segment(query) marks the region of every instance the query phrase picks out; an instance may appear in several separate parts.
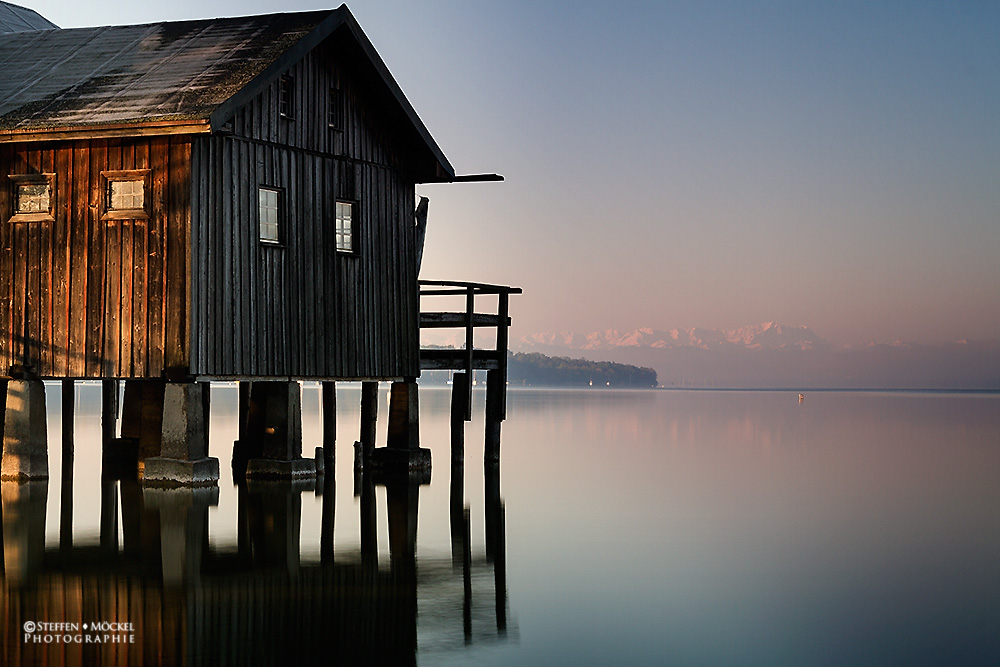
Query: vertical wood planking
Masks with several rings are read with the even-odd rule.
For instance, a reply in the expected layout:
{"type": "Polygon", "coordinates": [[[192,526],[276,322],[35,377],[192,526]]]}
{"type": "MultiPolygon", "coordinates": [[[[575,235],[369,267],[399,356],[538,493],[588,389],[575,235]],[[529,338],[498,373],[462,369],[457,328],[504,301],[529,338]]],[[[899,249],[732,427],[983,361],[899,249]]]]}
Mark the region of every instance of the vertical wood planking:
{"type": "MultiPolygon", "coordinates": [[[[11,235],[13,226],[9,224],[0,224],[0,253],[3,261],[0,267],[0,362],[2,366],[0,372],[6,372],[12,363],[13,355],[13,331],[12,312],[14,297],[12,293],[13,277],[15,266],[11,235]]],[[[0,212],[13,212],[12,187],[0,187],[0,212]]],[[[0,159],[5,164],[13,165],[15,153],[11,145],[0,145],[0,159]]]]}
{"type": "Polygon", "coordinates": [[[88,247],[88,254],[86,258],[87,274],[87,298],[86,305],[87,333],[85,353],[86,357],[85,375],[91,377],[101,377],[103,373],[102,359],[104,354],[105,272],[105,241],[104,226],[98,218],[101,198],[100,171],[107,169],[107,146],[102,142],[95,142],[90,151],[88,211],[87,222],[89,232],[88,247]]]}
{"type": "MultiPolygon", "coordinates": [[[[41,374],[50,375],[54,364],[52,318],[53,312],[52,293],[53,253],[52,238],[55,233],[56,222],[50,221],[38,226],[39,243],[38,248],[38,259],[40,267],[39,284],[38,323],[36,345],[38,365],[36,370],[41,374]]],[[[40,168],[43,173],[55,173],[54,151],[47,146],[40,151],[40,168]]]]}
{"type": "MultiPolygon", "coordinates": [[[[148,322],[149,290],[149,220],[142,220],[133,231],[133,281],[132,304],[132,367],[130,376],[146,376],[149,355],[148,322]]],[[[136,146],[136,168],[153,170],[150,161],[150,145],[145,142],[136,146]]],[[[149,197],[153,193],[147,192],[145,196],[149,197]]]]}
{"type": "MultiPolygon", "coordinates": [[[[123,221],[107,221],[105,225],[105,270],[104,301],[105,305],[104,316],[105,325],[103,331],[103,377],[117,377],[120,373],[119,358],[121,334],[120,330],[121,300],[121,241],[123,221]]],[[[108,145],[107,154],[107,169],[112,170],[122,169],[121,160],[121,146],[115,142],[108,145]]]]}
{"type": "Polygon", "coordinates": [[[164,280],[165,294],[165,325],[164,364],[166,368],[177,367],[182,368],[190,365],[187,353],[189,346],[188,315],[190,306],[189,297],[189,250],[191,246],[188,223],[187,206],[190,197],[191,157],[191,145],[189,141],[172,140],[169,149],[168,189],[167,196],[168,205],[164,280]]]}
{"type": "Polygon", "coordinates": [[[80,142],[72,145],[72,177],[73,190],[64,194],[70,204],[68,219],[71,234],[70,241],[69,279],[67,285],[69,292],[69,317],[68,348],[69,366],[66,373],[72,377],[86,377],[87,338],[89,279],[88,265],[90,244],[90,187],[90,143],[80,142]]]}
{"type": "Polygon", "coordinates": [[[73,188],[72,151],[69,146],[64,145],[56,150],[54,170],[56,177],[56,188],[57,196],[52,243],[53,264],[52,283],[53,306],[49,338],[53,354],[52,374],[58,376],[67,376],[69,367],[70,332],[69,317],[72,246],[70,222],[70,216],[73,188]]]}
{"type": "Polygon", "coordinates": [[[164,262],[167,228],[166,206],[167,198],[167,178],[170,170],[169,157],[169,141],[165,138],[153,139],[150,145],[150,164],[160,166],[152,170],[151,177],[152,192],[151,217],[148,227],[148,250],[147,287],[148,299],[147,318],[148,364],[147,371],[149,375],[158,376],[164,366],[165,316],[165,266],[164,262]]]}

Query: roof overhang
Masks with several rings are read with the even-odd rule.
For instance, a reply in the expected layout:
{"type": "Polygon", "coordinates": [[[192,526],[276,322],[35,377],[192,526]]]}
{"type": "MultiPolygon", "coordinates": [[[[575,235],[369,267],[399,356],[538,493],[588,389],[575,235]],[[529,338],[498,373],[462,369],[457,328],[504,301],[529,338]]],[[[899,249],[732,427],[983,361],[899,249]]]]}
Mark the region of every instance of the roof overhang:
{"type": "Polygon", "coordinates": [[[103,125],[44,128],[33,127],[21,130],[0,131],[0,143],[53,141],[58,140],[81,140],[147,136],[156,136],[202,134],[211,132],[211,126],[207,120],[194,120],[190,121],[168,121],[137,124],[103,125]]]}

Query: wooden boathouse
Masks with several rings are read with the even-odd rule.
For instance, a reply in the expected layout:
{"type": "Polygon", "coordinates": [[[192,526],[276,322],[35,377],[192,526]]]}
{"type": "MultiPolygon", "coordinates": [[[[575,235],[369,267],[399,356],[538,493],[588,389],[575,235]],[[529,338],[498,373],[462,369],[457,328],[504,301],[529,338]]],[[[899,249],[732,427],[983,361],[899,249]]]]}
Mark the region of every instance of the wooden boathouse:
{"type": "MultiPolygon", "coordinates": [[[[216,379],[241,381],[241,430],[235,457],[247,463],[247,475],[314,475],[316,462],[302,458],[298,380],[322,380],[331,403],[336,380],[392,381],[395,424],[412,425],[416,409],[416,379],[421,369],[418,269],[423,235],[415,209],[416,184],[501,179],[457,175],[346,6],[334,10],[82,29],[25,29],[0,34],[0,240],[0,372],[7,372],[2,475],[8,479],[46,476],[43,379],[105,379],[109,410],[114,410],[118,380],[126,381],[121,430],[137,449],[138,467],[148,482],[208,484],[219,478],[218,461],[207,456],[208,383],[216,379]]],[[[407,466],[425,460],[415,436],[396,438],[407,466]]]]}

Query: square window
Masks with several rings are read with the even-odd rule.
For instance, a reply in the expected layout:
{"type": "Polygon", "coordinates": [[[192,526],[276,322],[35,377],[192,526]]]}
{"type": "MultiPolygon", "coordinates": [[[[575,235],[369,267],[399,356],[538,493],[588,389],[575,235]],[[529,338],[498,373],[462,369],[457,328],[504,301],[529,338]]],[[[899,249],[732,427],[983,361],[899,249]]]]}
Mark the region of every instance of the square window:
{"type": "Polygon", "coordinates": [[[103,209],[102,220],[145,220],[149,218],[149,198],[145,196],[149,186],[150,170],[146,169],[134,170],[102,171],[101,175],[103,179],[103,209]]]}
{"type": "Polygon", "coordinates": [[[140,209],[144,209],[144,182],[141,180],[109,180],[107,210],[117,210],[140,209]]]}
{"type": "Polygon", "coordinates": [[[15,213],[20,214],[47,212],[49,211],[50,198],[50,189],[48,183],[26,183],[16,185],[16,200],[15,213]]]}
{"type": "Polygon", "coordinates": [[[32,222],[53,221],[55,212],[55,174],[20,174],[9,176],[13,186],[11,191],[12,207],[12,215],[10,219],[13,222],[32,222]]]}
{"type": "Polygon", "coordinates": [[[335,243],[337,251],[350,253],[354,251],[353,240],[353,203],[338,201],[336,204],[335,227],[335,243]]]}
{"type": "Polygon", "coordinates": [[[280,209],[280,190],[262,187],[259,190],[259,227],[260,241],[274,243],[279,243],[280,209]]]}

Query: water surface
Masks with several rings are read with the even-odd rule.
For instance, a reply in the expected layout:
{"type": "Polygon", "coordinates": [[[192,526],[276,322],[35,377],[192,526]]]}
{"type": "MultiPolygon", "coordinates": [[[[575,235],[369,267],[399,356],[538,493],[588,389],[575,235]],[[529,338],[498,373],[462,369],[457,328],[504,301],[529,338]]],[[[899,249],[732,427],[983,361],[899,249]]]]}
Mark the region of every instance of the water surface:
{"type": "MultiPolygon", "coordinates": [[[[236,485],[225,472],[236,428],[235,387],[214,387],[211,449],[225,471],[216,495],[158,496],[131,482],[101,479],[99,388],[80,387],[72,490],[67,496],[59,453],[58,390],[49,391],[51,480],[43,490],[42,519],[28,511],[28,493],[4,490],[6,659],[81,665],[94,655],[146,665],[171,657],[190,664],[240,664],[248,660],[320,664],[332,657],[346,663],[380,660],[406,664],[722,665],[999,664],[1000,651],[1000,395],[812,391],[801,401],[791,392],[575,391],[511,390],[499,472],[482,466],[482,394],[466,427],[465,467],[450,465],[447,389],[422,389],[420,441],[434,453],[430,484],[356,477],[351,443],[358,437],[360,391],[349,384],[338,391],[338,449],[335,470],[320,485],[236,485]],[[42,649],[24,642],[19,630],[25,621],[70,621],[77,617],[111,617],[133,621],[136,647],[42,649]]],[[[318,387],[306,385],[303,395],[306,452],[319,444],[318,387]]]]}

